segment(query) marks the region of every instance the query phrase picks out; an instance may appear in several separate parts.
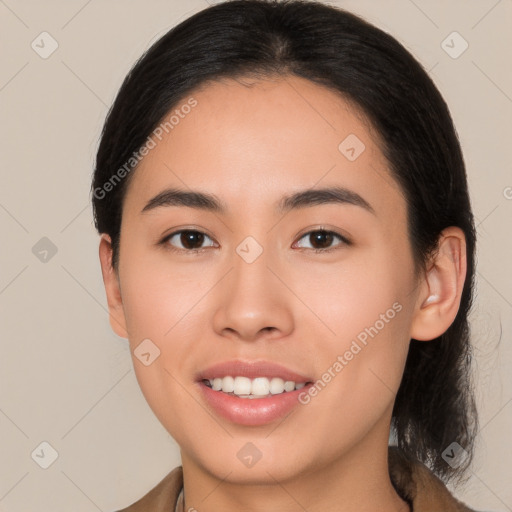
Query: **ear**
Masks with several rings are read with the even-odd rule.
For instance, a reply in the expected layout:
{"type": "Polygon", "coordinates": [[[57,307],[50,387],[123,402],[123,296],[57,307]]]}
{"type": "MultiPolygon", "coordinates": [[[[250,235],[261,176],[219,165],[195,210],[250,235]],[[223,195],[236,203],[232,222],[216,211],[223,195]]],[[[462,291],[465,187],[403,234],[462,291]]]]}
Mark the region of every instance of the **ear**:
{"type": "Polygon", "coordinates": [[[124,338],[128,338],[119,280],[117,273],[112,266],[112,251],[111,238],[107,233],[102,233],[99,248],[99,255],[103,279],[105,287],[109,311],[109,316],[110,324],[114,332],[119,336],[124,338]]]}
{"type": "Polygon", "coordinates": [[[411,327],[410,337],[422,341],[432,340],[443,334],[453,322],[459,309],[463,286],[465,281],[467,267],[466,262],[466,244],[464,232],[460,228],[452,226],[442,231],[439,239],[438,250],[428,270],[422,280],[411,327]]]}

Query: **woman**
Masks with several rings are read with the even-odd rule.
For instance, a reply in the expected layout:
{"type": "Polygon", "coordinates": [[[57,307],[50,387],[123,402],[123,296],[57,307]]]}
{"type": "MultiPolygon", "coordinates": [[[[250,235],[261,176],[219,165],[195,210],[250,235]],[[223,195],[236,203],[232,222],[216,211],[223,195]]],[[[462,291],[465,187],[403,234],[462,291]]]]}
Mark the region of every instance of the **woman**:
{"type": "Polygon", "coordinates": [[[92,187],[96,227],[101,235],[100,257],[113,331],[129,340],[137,379],[152,410],[180,447],[182,463],[126,511],[336,510],[425,511],[471,510],[451,496],[443,482],[461,478],[471,462],[477,419],[469,374],[470,354],[468,319],[474,275],[475,232],[462,154],[448,108],[423,68],[395,39],[347,11],[313,2],[237,0],[209,7],[174,27],[146,52],[127,76],[104,125],[92,187]],[[388,447],[390,433],[398,446],[388,447]]]}

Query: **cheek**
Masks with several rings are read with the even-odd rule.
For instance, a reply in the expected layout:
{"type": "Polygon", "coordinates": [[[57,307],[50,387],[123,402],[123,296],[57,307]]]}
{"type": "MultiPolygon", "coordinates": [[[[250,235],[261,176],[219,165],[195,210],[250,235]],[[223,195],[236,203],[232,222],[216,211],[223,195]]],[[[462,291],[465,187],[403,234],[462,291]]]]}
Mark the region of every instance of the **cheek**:
{"type": "MultiPolygon", "coordinates": [[[[197,356],[192,349],[204,335],[204,321],[207,301],[200,300],[212,285],[208,275],[200,274],[190,266],[169,266],[161,255],[155,256],[156,251],[139,251],[128,243],[121,263],[120,272],[123,304],[133,364],[139,384],[145,397],[157,416],[164,410],[172,410],[170,406],[178,404],[182,398],[183,368],[193,368],[193,358],[197,356]],[[152,361],[148,366],[143,363],[152,361]]],[[[169,417],[165,424],[174,422],[169,417]]]]}
{"type": "MultiPolygon", "coordinates": [[[[320,354],[317,366],[319,373],[315,386],[317,390],[316,396],[311,396],[304,408],[312,408],[307,411],[308,425],[309,431],[328,432],[332,431],[332,425],[336,424],[337,434],[331,437],[329,448],[334,454],[345,445],[355,445],[387,413],[391,414],[391,408],[401,381],[408,350],[407,327],[408,320],[406,310],[399,301],[390,302],[370,298],[363,305],[363,313],[358,308],[359,304],[353,305],[352,315],[348,305],[343,316],[339,317],[335,327],[339,334],[329,342],[325,342],[317,347],[320,354]]],[[[309,397],[303,397],[303,404],[309,397]]]]}
{"type": "Polygon", "coordinates": [[[371,415],[389,404],[398,389],[401,379],[409,344],[409,332],[411,317],[411,261],[396,256],[386,250],[370,252],[360,258],[352,260],[350,266],[328,275],[320,275],[314,272],[303,273],[302,288],[298,295],[307,297],[307,305],[322,322],[315,322],[316,330],[323,331],[322,343],[316,346],[317,351],[318,369],[322,374],[321,381],[330,381],[321,392],[324,397],[317,400],[318,405],[325,403],[342,418],[350,409],[355,416],[365,417],[364,409],[368,406],[367,414],[371,415]],[[338,407],[341,399],[343,408],[338,407]]]}
{"type": "Polygon", "coordinates": [[[158,250],[138,250],[127,243],[124,261],[120,270],[123,306],[129,337],[132,348],[144,338],[149,338],[160,344],[167,342],[180,322],[186,318],[188,312],[194,303],[198,300],[196,283],[191,281],[190,270],[174,265],[166,264],[166,260],[158,250]]]}
{"type": "Polygon", "coordinates": [[[328,340],[332,340],[342,348],[345,343],[376,323],[379,330],[384,330],[381,315],[385,315],[384,320],[393,319],[398,315],[393,306],[403,295],[402,290],[407,288],[407,279],[406,262],[399,262],[377,251],[370,251],[363,253],[362,251],[343,261],[326,266],[316,265],[305,266],[287,271],[285,279],[293,283],[293,289],[313,315],[308,313],[308,319],[317,318],[316,326],[328,340]]]}
{"type": "MultiPolygon", "coordinates": [[[[169,433],[179,439],[185,426],[176,411],[184,412],[193,408],[189,394],[183,388],[191,386],[187,376],[183,376],[182,366],[191,366],[188,362],[191,352],[190,348],[195,335],[186,331],[191,321],[197,323],[192,311],[187,314],[193,302],[184,297],[182,287],[171,286],[161,279],[151,279],[153,270],[142,273],[138,273],[126,288],[125,314],[127,318],[129,341],[134,370],[140,389],[152,411],[169,433]]],[[[196,414],[201,414],[199,409],[196,414]]]]}

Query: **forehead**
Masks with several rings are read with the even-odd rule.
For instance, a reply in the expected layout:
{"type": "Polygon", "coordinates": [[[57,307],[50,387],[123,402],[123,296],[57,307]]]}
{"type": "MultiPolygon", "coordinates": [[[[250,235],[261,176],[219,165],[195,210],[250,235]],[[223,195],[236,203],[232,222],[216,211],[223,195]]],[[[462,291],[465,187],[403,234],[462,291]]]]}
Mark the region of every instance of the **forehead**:
{"type": "Polygon", "coordinates": [[[301,78],[288,76],[271,79],[225,79],[204,84],[177,103],[163,122],[172,118],[172,123],[162,124],[160,137],[152,137],[155,144],[136,169],[125,200],[142,208],[148,199],[167,187],[202,189],[225,199],[226,203],[243,201],[245,208],[260,208],[263,196],[274,203],[280,195],[302,189],[337,184],[363,193],[382,207],[404,206],[401,191],[389,172],[388,164],[379,147],[380,138],[360,110],[336,92],[301,78]]]}

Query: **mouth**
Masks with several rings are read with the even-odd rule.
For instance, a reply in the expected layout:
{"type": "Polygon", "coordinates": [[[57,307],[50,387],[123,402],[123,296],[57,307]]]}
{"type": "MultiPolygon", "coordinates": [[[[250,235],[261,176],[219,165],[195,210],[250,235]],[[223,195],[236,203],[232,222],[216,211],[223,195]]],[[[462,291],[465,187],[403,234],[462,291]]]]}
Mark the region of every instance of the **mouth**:
{"type": "Polygon", "coordinates": [[[309,381],[296,382],[291,380],[285,380],[280,377],[269,378],[260,376],[252,379],[245,376],[227,376],[210,379],[202,379],[202,383],[214,391],[220,392],[243,399],[259,399],[290,392],[301,389],[307,385],[313,382],[309,381]]]}
{"type": "Polygon", "coordinates": [[[233,360],[216,364],[198,373],[195,380],[199,386],[200,393],[204,401],[213,412],[233,423],[245,426],[261,426],[277,420],[289,413],[301,403],[300,398],[301,394],[308,391],[314,381],[313,377],[305,375],[276,363],[261,360],[253,361],[233,360]]]}

